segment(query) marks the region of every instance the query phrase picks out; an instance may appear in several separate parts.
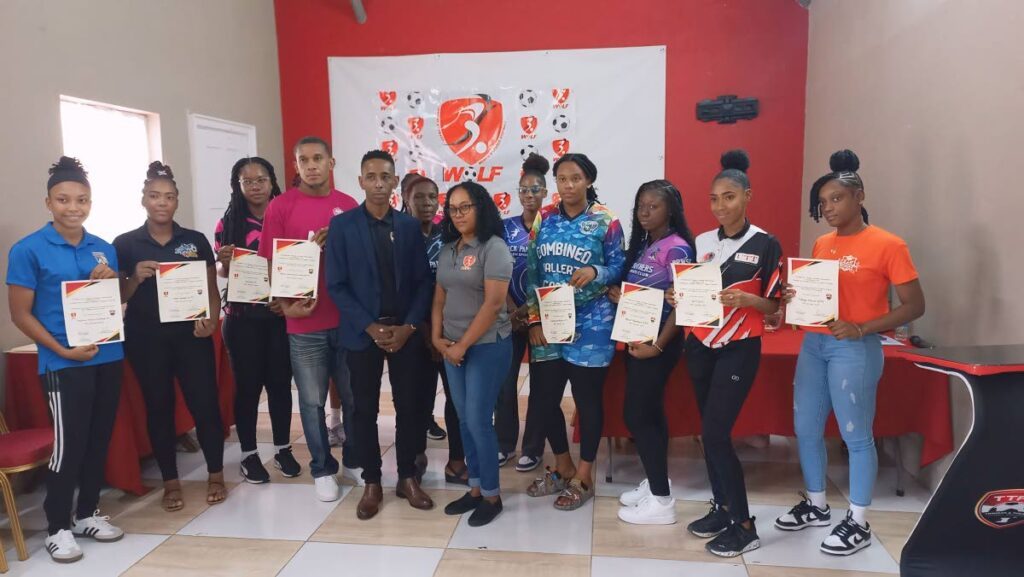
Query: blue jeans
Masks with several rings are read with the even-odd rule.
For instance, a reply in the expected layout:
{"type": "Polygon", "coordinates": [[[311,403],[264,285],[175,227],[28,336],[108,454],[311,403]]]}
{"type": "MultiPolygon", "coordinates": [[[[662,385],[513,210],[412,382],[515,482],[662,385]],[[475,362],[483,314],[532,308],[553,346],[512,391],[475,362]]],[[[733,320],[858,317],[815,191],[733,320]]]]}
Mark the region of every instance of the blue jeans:
{"type": "Polygon", "coordinates": [[[500,495],[497,437],[493,421],[494,408],[508,371],[498,369],[510,366],[512,351],[512,339],[507,337],[494,343],[478,344],[468,348],[461,366],[457,367],[445,360],[445,369],[448,376],[449,386],[459,419],[469,477],[469,487],[474,488],[480,487],[482,496],[489,497],[500,495]]]}
{"type": "Polygon", "coordinates": [[[298,390],[300,416],[307,445],[312,457],[310,468],[313,478],[336,474],[339,469],[338,463],[331,454],[326,425],[324,408],[327,401],[329,382],[333,378],[341,400],[343,421],[346,438],[343,448],[343,456],[347,467],[357,467],[355,463],[347,463],[355,458],[354,439],[354,404],[349,372],[345,359],[346,353],[340,346],[336,329],[310,333],[289,335],[291,366],[298,390]]]}
{"type": "Polygon", "coordinates": [[[841,434],[849,449],[850,481],[850,503],[865,507],[871,504],[878,465],[873,433],[877,386],[882,373],[883,355],[880,336],[868,335],[861,339],[840,341],[830,335],[815,333],[806,333],[797,363],[794,396],[794,420],[802,469],[807,490],[813,492],[825,492],[827,458],[824,440],[824,429],[829,413],[834,410],[841,434]]]}

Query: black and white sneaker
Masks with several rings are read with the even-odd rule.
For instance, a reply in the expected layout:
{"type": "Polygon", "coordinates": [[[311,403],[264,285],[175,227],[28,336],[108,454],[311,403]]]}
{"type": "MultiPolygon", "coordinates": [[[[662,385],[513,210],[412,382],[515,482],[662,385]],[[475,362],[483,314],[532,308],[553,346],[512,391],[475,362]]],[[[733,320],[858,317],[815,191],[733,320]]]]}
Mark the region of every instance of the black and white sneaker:
{"type": "Polygon", "coordinates": [[[509,453],[499,451],[498,456],[498,464],[499,468],[503,467],[510,462],[515,455],[515,452],[507,452],[509,453]]]}
{"type": "Polygon", "coordinates": [[[821,509],[813,505],[805,493],[801,492],[803,500],[795,506],[787,513],[777,518],[775,522],[775,528],[786,531],[796,531],[801,530],[807,527],[816,527],[829,526],[831,523],[831,511],[828,505],[821,509]]]}
{"type": "Polygon", "coordinates": [[[532,456],[522,455],[515,466],[517,472],[528,472],[537,468],[541,463],[541,458],[532,456]]]}
{"type": "Polygon", "coordinates": [[[97,510],[89,517],[80,519],[74,518],[71,531],[75,536],[91,538],[98,542],[114,542],[120,540],[124,535],[123,530],[109,523],[110,516],[99,516],[99,510],[97,510]]]}
{"type": "Polygon", "coordinates": [[[687,526],[687,530],[692,534],[700,538],[708,538],[715,537],[725,531],[730,526],[731,521],[727,511],[725,510],[712,499],[709,512],[702,518],[692,522],[687,526]]]}
{"type": "Polygon", "coordinates": [[[71,563],[82,559],[83,554],[81,549],[75,540],[74,536],[70,530],[63,529],[54,534],[46,537],[44,544],[45,548],[53,560],[59,563],[71,563]]]}
{"type": "Polygon", "coordinates": [[[738,523],[731,523],[728,528],[705,545],[706,551],[721,557],[732,558],[759,548],[760,544],[755,525],[755,518],[750,517],[751,528],[747,529],[738,523]]]}
{"type": "Polygon", "coordinates": [[[439,426],[436,421],[432,420],[430,425],[428,427],[426,434],[429,439],[436,440],[444,440],[447,436],[446,431],[439,426]]]}
{"type": "Polygon", "coordinates": [[[299,476],[302,472],[302,468],[293,456],[292,447],[288,446],[278,451],[274,458],[274,465],[281,473],[285,477],[291,478],[299,476]]]}
{"type": "Polygon", "coordinates": [[[257,484],[269,483],[270,479],[269,474],[263,465],[257,452],[249,455],[243,459],[240,465],[241,474],[248,483],[257,484]]]}
{"type": "Polygon", "coordinates": [[[846,518],[834,528],[832,532],[822,543],[820,547],[821,551],[831,555],[844,556],[852,554],[871,545],[871,534],[870,525],[866,523],[863,527],[853,519],[852,513],[848,512],[846,518]]]}

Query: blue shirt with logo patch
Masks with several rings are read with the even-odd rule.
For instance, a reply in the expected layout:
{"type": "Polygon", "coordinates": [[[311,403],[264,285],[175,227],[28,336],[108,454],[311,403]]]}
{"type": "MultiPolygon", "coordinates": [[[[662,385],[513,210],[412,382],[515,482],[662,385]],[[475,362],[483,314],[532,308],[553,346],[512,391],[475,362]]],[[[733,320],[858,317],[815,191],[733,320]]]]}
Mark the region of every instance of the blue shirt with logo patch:
{"type": "MultiPolygon", "coordinates": [[[[119,269],[116,252],[111,244],[87,232],[77,246],[70,245],[48,222],[44,227],[20,240],[11,247],[9,254],[6,284],[23,287],[34,291],[32,314],[61,345],[68,347],[64,318],[61,290],[61,283],[67,281],[86,280],[94,268],[100,264],[106,264],[115,271],[119,269]]],[[[99,344],[99,351],[92,359],[82,362],[64,359],[44,346],[38,345],[38,374],[74,367],[98,365],[124,359],[122,343],[99,344]]]]}
{"type": "Polygon", "coordinates": [[[513,271],[509,286],[509,293],[516,306],[522,306],[527,300],[526,292],[528,282],[527,273],[530,229],[523,223],[522,215],[504,219],[505,240],[513,259],[513,271]]]}

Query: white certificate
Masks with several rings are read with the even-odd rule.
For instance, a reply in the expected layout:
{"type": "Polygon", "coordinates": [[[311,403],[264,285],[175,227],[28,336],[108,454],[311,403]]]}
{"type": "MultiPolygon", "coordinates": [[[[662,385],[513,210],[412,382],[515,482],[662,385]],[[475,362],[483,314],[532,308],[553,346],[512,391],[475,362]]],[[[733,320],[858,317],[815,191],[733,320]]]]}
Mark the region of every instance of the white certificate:
{"type": "Polygon", "coordinates": [[[158,264],[157,284],[159,315],[162,323],[196,320],[210,318],[210,300],[207,265],[206,261],[186,261],[184,262],[164,262],[158,264]]]}
{"type": "Polygon", "coordinates": [[[119,279],[68,281],[62,282],[62,299],[65,327],[68,343],[71,347],[123,341],[123,330],[122,307],[119,286],[119,279]]]}
{"type": "Polygon", "coordinates": [[[672,263],[676,301],[676,324],[680,326],[699,327],[720,327],[724,314],[724,310],[719,298],[722,288],[721,268],[717,263],[694,264],[684,263],[672,263]]]}
{"type": "Polygon", "coordinates": [[[317,243],[304,240],[274,239],[271,282],[271,290],[270,295],[274,297],[297,298],[317,298],[317,294],[321,249],[317,243]]]}
{"type": "Polygon", "coordinates": [[[235,248],[232,254],[231,263],[229,267],[227,298],[229,302],[269,304],[270,290],[267,260],[259,255],[254,251],[242,248],[235,248]]]}
{"type": "Polygon", "coordinates": [[[838,283],[839,268],[837,260],[829,260],[788,258],[788,282],[795,290],[795,296],[786,306],[786,323],[798,326],[824,326],[837,319],[839,310],[838,283]]]}
{"type": "Polygon", "coordinates": [[[554,285],[556,286],[540,287],[536,288],[540,311],[543,333],[548,344],[570,343],[574,340],[576,328],[575,301],[574,287],[568,285],[554,285]]]}
{"type": "Polygon", "coordinates": [[[664,303],[664,291],[626,282],[622,282],[621,291],[612,332],[612,340],[626,343],[645,342],[652,342],[656,340],[659,334],[664,303]]]}

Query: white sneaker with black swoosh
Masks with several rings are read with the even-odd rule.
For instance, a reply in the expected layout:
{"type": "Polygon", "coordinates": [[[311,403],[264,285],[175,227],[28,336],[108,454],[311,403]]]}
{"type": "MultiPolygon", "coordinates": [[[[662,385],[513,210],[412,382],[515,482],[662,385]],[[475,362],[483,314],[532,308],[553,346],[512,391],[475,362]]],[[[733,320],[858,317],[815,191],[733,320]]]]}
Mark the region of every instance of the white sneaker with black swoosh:
{"type": "Polygon", "coordinates": [[[83,556],[82,550],[78,545],[71,531],[63,529],[45,539],[44,546],[47,551],[53,560],[59,563],[72,563],[80,560],[83,556]]]}
{"type": "Polygon", "coordinates": [[[850,555],[871,545],[871,532],[869,524],[860,525],[853,519],[852,514],[848,512],[846,517],[821,544],[820,549],[824,553],[841,556],[850,555]]]}

